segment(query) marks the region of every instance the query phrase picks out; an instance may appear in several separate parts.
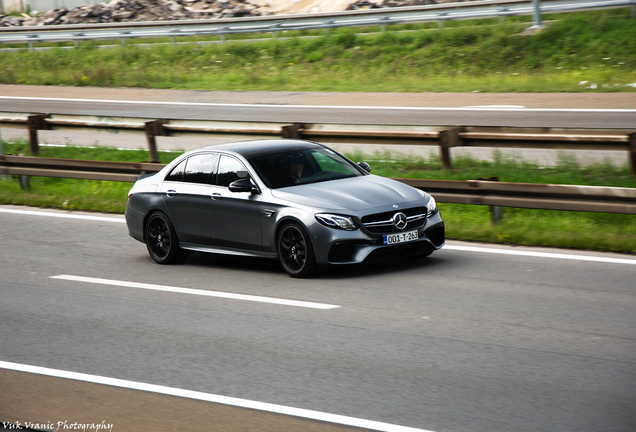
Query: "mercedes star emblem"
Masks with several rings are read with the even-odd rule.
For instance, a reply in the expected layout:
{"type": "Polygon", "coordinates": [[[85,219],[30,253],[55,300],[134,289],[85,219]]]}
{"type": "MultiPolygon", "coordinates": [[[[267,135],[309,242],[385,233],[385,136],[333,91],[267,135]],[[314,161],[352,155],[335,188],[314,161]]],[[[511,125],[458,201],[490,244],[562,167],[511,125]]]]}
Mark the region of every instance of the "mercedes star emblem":
{"type": "Polygon", "coordinates": [[[405,214],[400,212],[398,212],[393,216],[392,221],[393,225],[397,228],[401,230],[405,228],[407,224],[407,218],[405,214]]]}

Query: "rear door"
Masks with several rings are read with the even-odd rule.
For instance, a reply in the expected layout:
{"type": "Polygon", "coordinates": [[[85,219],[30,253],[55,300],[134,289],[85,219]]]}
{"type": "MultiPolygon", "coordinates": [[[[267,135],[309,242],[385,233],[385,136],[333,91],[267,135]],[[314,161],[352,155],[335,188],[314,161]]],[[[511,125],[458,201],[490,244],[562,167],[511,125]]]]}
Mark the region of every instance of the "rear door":
{"type": "Polygon", "coordinates": [[[211,201],[210,190],[217,157],[216,153],[199,153],[191,156],[179,164],[171,171],[163,182],[161,191],[164,195],[164,201],[168,210],[169,216],[176,230],[179,241],[189,243],[206,244],[210,243],[210,234],[208,216],[211,201]]]}

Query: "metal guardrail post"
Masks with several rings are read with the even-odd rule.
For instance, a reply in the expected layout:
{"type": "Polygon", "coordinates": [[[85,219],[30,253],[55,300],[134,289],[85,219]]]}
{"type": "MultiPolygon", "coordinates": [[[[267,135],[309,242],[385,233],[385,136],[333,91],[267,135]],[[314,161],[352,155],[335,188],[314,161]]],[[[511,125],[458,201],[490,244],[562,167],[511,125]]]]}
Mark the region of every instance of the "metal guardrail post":
{"type": "Polygon", "coordinates": [[[282,127],[281,136],[282,138],[293,139],[303,139],[302,133],[306,126],[304,123],[295,123],[292,125],[282,127]]]}
{"type": "Polygon", "coordinates": [[[629,139],[629,153],[630,165],[632,174],[636,174],[636,133],[632,133],[628,135],[629,139]]]}
{"type": "MultiPolygon", "coordinates": [[[[33,155],[39,154],[38,130],[45,130],[49,129],[48,125],[45,120],[50,114],[39,114],[28,116],[28,123],[30,147],[30,150],[33,155]]],[[[30,190],[30,178],[26,175],[19,175],[19,181],[21,189],[26,191],[30,190]]]]}
{"type": "Polygon", "coordinates": [[[451,169],[452,167],[450,151],[450,147],[455,147],[459,145],[459,136],[460,128],[452,128],[454,129],[443,130],[439,132],[440,157],[443,169],[451,169]]]}
{"type": "Polygon", "coordinates": [[[165,124],[165,120],[155,120],[153,121],[145,122],[145,131],[147,140],[148,148],[150,159],[153,163],[159,163],[159,158],[156,142],[156,136],[166,136],[165,130],[163,126],[165,124]]]}
{"type": "Polygon", "coordinates": [[[533,27],[541,27],[542,25],[541,15],[540,4],[540,0],[533,0],[533,11],[534,23],[533,27]]]}
{"type": "MultiPolygon", "coordinates": [[[[496,205],[490,205],[491,220],[493,225],[497,225],[502,222],[503,216],[503,207],[496,205]]],[[[495,177],[483,178],[478,178],[475,180],[485,181],[498,182],[500,177],[494,176],[495,177]]]]}
{"type": "Polygon", "coordinates": [[[30,177],[26,175],[19,175],[19,182],[21,190],[29,191],[31,189],[30,184],[30,177]]]}
{"type": "MultiPolygon", "coordinates": [[[[3,144],[1,134],[0,132],[0,155],[1,157],[4,153],[3,152],[3,144]]],[[[0,180],[4,180],[8,179],[8,176],[4,175],[5,174],[0,174],[0,180]]]]}
{"type": "Polygon", "coordinates": [[[39,154],[38,130],[45,130],[49,129],[48,125],[45,120],[45,119],[49,117],[49,114],[38,114],[34,115],[28,116],[28,123],[30,146],[30,150],[33,155],[39,154]]]}

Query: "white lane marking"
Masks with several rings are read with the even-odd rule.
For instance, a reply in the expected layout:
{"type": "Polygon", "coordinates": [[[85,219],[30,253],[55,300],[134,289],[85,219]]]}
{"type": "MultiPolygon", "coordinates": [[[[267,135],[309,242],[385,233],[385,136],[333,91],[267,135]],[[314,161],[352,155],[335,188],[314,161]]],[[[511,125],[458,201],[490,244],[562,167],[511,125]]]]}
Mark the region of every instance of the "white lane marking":
{"type": "Polygon", "coordinates": [[[636,265],[636,259],[628,259],[614,258],[595,256],[578,255],[551,253],[526,251],[522,251],[503,249],[487,248],[450,245],[445,245],[443,249],[472,252],[485,253],[500,254],[521,256],[543,258],[562,259],[597,262],[608,263],[636,265]]]}
{"type": "Polygon", "coordinates": [[[169,286],[150,284],[88,277],[69,275],[50,276],[50,278],[55,279],[80,282],[107,285],[159,291],[222,298],[247,301],[293,306],[325,310],[337,308],[341,306],[335,305],[284,299],[231,293],[169,286]]]}
{"type": "MultiPolygon", "coordinates": [[[[630,259],[610,258],[606,257],[549,253],[488,248],[457,246],[446,244],[443,249],[483,253],[503,254],[532,257],[565,259],[586,261],[636,265],[636,260],[630,259]]],[[[0,208],[0,212],[40,216],[47,216],[65,218],[93,220],[100,221],[125,223],[125,219],[120,219],[104,217],[77,215],[62,213],[42,212],[7,209],[0,208]]]]}
{"type": "Polygon", "coordinates": [[[526,107],[525,106],[517,105],[484,105],[480,106],[465,106],[461,108],[466,108],[497,109],[504,109],[509,110],[507,109],[513,110],[526,109],[526,107]]]}
{"type": "Polygon", "coordinates": [[[0,368],[10,370],[67,379],[128,389],[137,390],[204,401],[226,405],[285,415],[337,424],[386,432],[432,432],[427,430],[362,419],[317,411],[231,397],[158,385],[81,373],[1,361],[0,368]]]}
{"type": "MultiPolygon", "coordinates": [[[[266,108],[319,109],[344,109],[367,110],[399,110],[422,111],[521,111],[518,107],[513,108],[495,107],[403,107],[377,106],[342,106],[320,105],[297,105],[275,104],[226,104],[222,103],[190,102],[145,101],[113,100],[89,99],[63,98],[14,97],[10,96],[0,96],[0,99],[2,99],[67,102],[86,102],[106,104],[133,104],[156,105],[189,106],[234,107],[266,108]]],[[[536,108],[523,108],[523,112],[563,112],[616,113],[636,113],[636,109],[584,109],[536,108]]]]}
{"type": "Polygon", "coordinates": [[[32,211],[12,209],[0,208],[0,212],[5,213],[17,214],[35,216],[53,217],[98,221],[106,222],[125,223],[125,219],[121,218],[106,217],[85,215],[80,215],[65,213],[58,213],[42,211],[32,211]]]}

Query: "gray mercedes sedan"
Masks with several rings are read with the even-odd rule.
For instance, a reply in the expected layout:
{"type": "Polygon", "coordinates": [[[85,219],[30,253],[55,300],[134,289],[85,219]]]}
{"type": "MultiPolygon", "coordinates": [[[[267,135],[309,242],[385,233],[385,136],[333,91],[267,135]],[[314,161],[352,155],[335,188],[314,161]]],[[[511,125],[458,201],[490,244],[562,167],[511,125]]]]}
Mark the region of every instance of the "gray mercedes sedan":
{"type": "Polygon", "coordinates": [[[292,277],[308,277],[319,267],[358,263],[371,260],[398,259],[409,256],[427,256],[444,246],[445,238],[444,224],[435,201],[429,194],[396,181],[370,174],[370,166],[363,162],[356,164],[332,149],[317,143],[299,140],[278,139],[249,141],[214,146],[188,152],[177,158],[157,173],[141,176],[130,190],[126,210],[126,220],[130,236],[146,244],[150,256],[159,264],[175,263],[192,251],[269,258],[277,258],[285,271],[292,277]]]}

